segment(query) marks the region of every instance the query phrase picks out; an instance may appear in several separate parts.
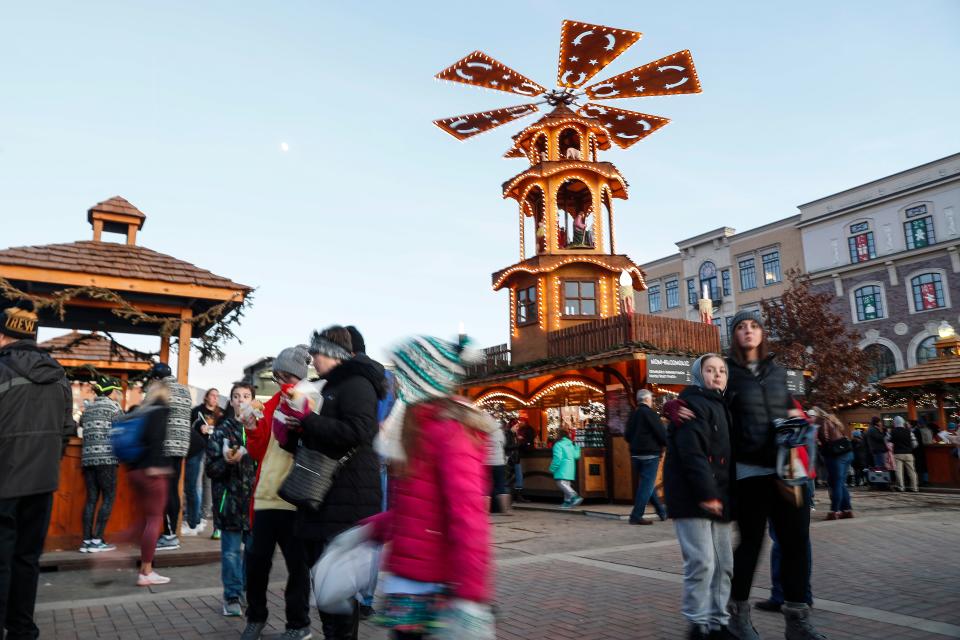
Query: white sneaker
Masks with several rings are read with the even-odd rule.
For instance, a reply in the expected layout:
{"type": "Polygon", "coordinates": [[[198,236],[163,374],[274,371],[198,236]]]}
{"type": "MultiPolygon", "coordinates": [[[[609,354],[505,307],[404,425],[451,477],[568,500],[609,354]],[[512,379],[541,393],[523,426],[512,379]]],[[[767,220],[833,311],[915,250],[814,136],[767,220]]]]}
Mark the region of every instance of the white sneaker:
{"type": "Polygon", "coordinates": [[[199,528],[192,528],[188,526],[185,522],[181,527],[181,535],[186,537],[193,536],[197,536],[199,532],[199,528]]]}
{"type": "Polygon", "coordinates": [[[196,526],[196,530],[198,534],[203,532],[206,528],[207,527],[207,523],[206,519],[201,519],[197,527],[196,526]]]}
{"type": "Polygon", "coordinates": [[[137,585],[140,586],[148,586],[166,584],[170,582],[170,578],[162,576],[152,571],[151,573],[146,575],[142,574],[138,574],[137,585]]]}

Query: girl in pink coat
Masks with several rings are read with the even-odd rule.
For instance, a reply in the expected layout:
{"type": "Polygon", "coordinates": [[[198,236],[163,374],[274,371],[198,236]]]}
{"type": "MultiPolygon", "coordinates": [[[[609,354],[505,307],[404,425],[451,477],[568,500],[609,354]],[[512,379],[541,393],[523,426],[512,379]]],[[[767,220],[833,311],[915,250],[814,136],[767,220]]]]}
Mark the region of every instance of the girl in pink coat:
{"type": "Polygon", "coordinates": [[[428,637],[450,619],[470,620],[493,627],[489,606],[492,596],[492,562],[490,528],[485,504],[489,486],[485,463],[485,446],[488,434],[499,427],[490,417],[474,408],[466,399],[450,396],[455,386],[464,374],[464,351],[462,347],[431,337],[415,337],[396,349],[393,354],[399,400],[385,422],[376,447],[391,465],[389,510],[365,521],[373,525],[373,539],[390,543],[382,568],[389,574],[382,586],[386,601],[379,608],[378,622],[392,629],[393,638],[401,640],[428,637]]]}

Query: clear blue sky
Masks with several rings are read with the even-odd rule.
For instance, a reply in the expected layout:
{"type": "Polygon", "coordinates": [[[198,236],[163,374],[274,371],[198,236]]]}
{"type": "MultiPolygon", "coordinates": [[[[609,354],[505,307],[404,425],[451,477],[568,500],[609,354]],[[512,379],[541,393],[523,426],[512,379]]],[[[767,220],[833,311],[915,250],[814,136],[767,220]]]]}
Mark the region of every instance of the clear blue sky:
{"type": "Polygon", "coordinates": [[[554,86],[560,21],[567,18],[642,31],[645,36],[597,78],[603,78],[684,48],[692,49],[704,90],[703,94],[618,101],[617,106],[669,117],[674,122],[630,150],[607,153],[631,183],[631,199],[617,204],[617,246],[639,263],[670,254],[677,240],[725,224],[742,230],[796,213],[795,205],[959,151],[960,3],[950,0],[917,2],[861,1],[648,3],[630,2],[343,3],[299,2],[51,2],[9,4],[0,25],[0,247],[89,239],[85,210],[97,201],[121,194],[149,215],[140,242],[257,288],[255,305],[223,364],[192,369],[193,384],[226,386],[249,362],[306,338],[313,327],[352,322],[365,332],[372,355],[410,332],[453,336],[461,319],[482,347],[507,341],[506,294],[491,292],[489,274],[517,260],[516,206],[500,197],[499,183],[522,170],[523,161],[500,159],[518,122],[461,144],[432,126],[435,118],[521,103],[519,97],[433,80],[433,74],[478,48],[545,85],[554,86]]]}

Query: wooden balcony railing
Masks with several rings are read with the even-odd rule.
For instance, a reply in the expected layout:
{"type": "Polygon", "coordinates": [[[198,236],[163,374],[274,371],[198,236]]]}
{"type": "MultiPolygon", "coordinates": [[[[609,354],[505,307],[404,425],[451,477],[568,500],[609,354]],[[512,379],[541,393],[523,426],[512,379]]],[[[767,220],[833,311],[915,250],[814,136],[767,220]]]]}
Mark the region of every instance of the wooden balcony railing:
{"type": "Polygon", "coordinates": [[[468,378],[480,376],[500,370],[508,368],[511,361],[511,351],[508,344],[501,344],[483,349],[484,359],[481,363],[477,363],[466,368],[466,374],[468,378]]]}
{"type": "Polygon", "coordinates": [[[701,353],[720,351],[720,339],[717,327],[699,322],[640,314],[621,314],[548,333],[548,358],[567,357],[604,352],[635,344],[643,344],[652,350],[668,352],[701,353]]]}

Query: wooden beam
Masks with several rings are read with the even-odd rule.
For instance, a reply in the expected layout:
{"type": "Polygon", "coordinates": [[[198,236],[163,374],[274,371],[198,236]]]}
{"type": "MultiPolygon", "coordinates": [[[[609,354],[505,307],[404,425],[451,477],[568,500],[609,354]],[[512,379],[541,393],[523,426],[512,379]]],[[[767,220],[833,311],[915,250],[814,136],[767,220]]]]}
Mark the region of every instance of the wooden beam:
{"type": "MultiPolygon", "coordinates": [[[[150,303],[130,302],[131,306],[146,313],[155,314],[169,314],[178,318],[185,305],[173,305],[150,303]]],[[[108,301],[74,298],[67,303],[67,306],[71,306],[87,308],[112,309],[119,308],[117,304],[108,301]]],[[[51,298],[51,296],[44,294],[36,294],[38,297],[51,298]]]]}
{"type": "MultiPolygon", "coordinates": [[[[180,325],[178,348],[178,358],[177,379],[179,383],[184,385],[188,384],[189,363],[192,329],[192,323],[184,322],[180,325]]],[[[188,308],[181,311],[181,320],[188,320],[192,318],[192,310],[188,308]]]]}
{"type": "Polygon", "coordinates": [[[54,357],[61,366],[67,368],[74,368],[88,366],[92,366],[101,371],[115,370],[120,371],[144,371],[149,370],[152,365],[148,362],[110,361],[81,359],[73,358],[59,358],[54,353],[54,357]]]}
{"type": "Polygon", "coordinates": [[[223,301],[230,300],[240,302],[244,299],[246,290],[190,284],[181,284],[155,280],[97,275],[87,273],[13,265],[0,265],[0,276],[10,280],[15,280],[72,286],[97,286],[121,292],[125,291],[181,297],[223,301]]]}
{"type": "Polygon", "coordinates": [[[169,364],[170,340],[170,336],[161,336],[160,354],[159,357],[160,361],[169,364]]]}

